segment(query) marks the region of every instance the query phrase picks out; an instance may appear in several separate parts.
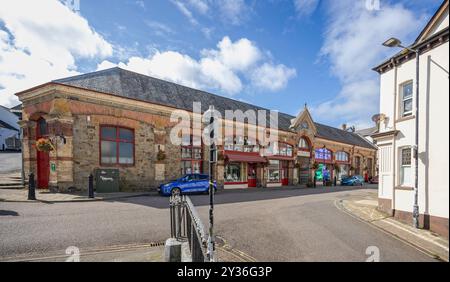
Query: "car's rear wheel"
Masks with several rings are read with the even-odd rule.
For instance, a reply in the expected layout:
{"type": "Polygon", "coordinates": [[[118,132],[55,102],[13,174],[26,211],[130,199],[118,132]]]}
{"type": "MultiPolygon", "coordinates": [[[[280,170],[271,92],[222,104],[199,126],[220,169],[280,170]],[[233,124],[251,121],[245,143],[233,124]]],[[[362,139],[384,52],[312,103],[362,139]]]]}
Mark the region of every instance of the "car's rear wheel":
{"type": "Polygon", "coordinates": [[[171,195],[174,196],[180,196],[181,194],[181,190],[178,188],[173,188],[171,191],[171,195]]]}

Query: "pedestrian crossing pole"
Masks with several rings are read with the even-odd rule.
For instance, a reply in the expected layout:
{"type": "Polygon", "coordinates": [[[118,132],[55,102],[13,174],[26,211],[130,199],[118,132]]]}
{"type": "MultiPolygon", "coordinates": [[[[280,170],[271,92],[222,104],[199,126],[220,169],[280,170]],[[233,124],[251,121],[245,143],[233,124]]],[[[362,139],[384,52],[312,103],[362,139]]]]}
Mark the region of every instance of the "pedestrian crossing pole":
{"type": "Polygon", "coordinates": [[[210,144],[209,165],[209,199],[210,203],[209,214],[209,233],[207,245],[207,252],[209,261],[213,263],[214,259],[215,243],[213,230],[214,222],[213,216],[214,214],[214,184],[213,171],[214,165],[216,161],[216,148],[214,140],[215,136],[214,127],[214,115],[213,117],[214,110],[214,106],[210,106],[209,109],[211,115],[209,125],[210,123],[210,138],[211,146],[210,144]]]}

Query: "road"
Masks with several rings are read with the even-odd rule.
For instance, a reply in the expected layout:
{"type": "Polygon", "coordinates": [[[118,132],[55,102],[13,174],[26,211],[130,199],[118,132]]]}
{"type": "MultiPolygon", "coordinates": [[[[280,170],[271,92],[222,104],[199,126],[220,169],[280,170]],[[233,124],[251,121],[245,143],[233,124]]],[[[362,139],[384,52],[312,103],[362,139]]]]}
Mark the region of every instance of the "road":
{"type": "Polygon", "coordinates": [[[11,152],[0,152],[0,174],[19,171],[21,170],[21,153],[11,152]]]}
{"type": "MultiPolygon", "coordinates": [[[[366,250],[370,245],[379,248],[381,261],[433,261],[430,257],[397,239],[375,228],[348,215],[337,208],[335,202],[350,195],[369,193],[367,189],[358,189],[338,187],[329,188],[280,190],[226,191],[216,194],[215,225],[217,235],[223,238],[234,248],[242,251],[259,261],[363,261],[367,260],[366,250]]],[[[118,201],[50,204],[38,203],[0,203],[0,260],[20,256],[33,256],[51,253],[63,253],[68,246],[75,246],[79,248],[107,248],[114,245],[143,244],[154,242],[163,242],[169,234],[167,198],[159,197],[138,197],[118,201]]],[[[191,197],[199,212],[206,227],[207,226],[208,202],[207,195],[197,195],[191,197]]]]}

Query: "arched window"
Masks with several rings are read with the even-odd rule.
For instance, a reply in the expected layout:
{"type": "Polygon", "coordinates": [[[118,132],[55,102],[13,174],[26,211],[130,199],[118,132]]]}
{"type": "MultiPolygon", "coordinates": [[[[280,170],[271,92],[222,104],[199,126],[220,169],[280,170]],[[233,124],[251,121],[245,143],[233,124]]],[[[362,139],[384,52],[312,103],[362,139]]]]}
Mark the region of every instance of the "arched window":
{"type": "Polygon", "coordinates": [[[304,138],[302,138],[304,137],[300,138],[299,144],[299,148],[302,149],[308,150],[310,149],[308,141],[304,138]]]}
{"type": "Polygon", "coordinates": [[[46,120],[44,118],[40,118],[37,123],[38,124],[38,128],[37,133],[39,138],[40,137],[47,136],[48,134],[48,126],[46,120]]]}

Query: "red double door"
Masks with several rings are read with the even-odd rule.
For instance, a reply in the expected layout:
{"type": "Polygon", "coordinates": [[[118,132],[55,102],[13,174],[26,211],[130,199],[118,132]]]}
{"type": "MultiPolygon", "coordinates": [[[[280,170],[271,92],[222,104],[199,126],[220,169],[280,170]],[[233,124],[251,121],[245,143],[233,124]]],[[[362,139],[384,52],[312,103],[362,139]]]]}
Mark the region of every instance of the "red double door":
{"type": "Polygon", "coordinates": [[[253,188],[257,187],[257,175],[256,168],[257,170],[257,165],[253,163],[248,163],[248,182],[248,186],[249,188],[253,188]]]}
{"type": "Polygon", "coordinates": [[[282,161],[281,164],[281,182],[283,186],[285,186],[289,185],[289,162],[287,161],[282,161]]]}
{"type": "MultiPolygon", "coordinates": [[[[50,160],[49,153],[40,151],[37,150],[37,189],[44,189],[48,188],[49,184],[50,168],[50,160]]],[[[40,119],[37,123],[36,132],[36,140],[42,138],[46,138],[48,135],[47,123],[44,119],[40,119]]]]}

